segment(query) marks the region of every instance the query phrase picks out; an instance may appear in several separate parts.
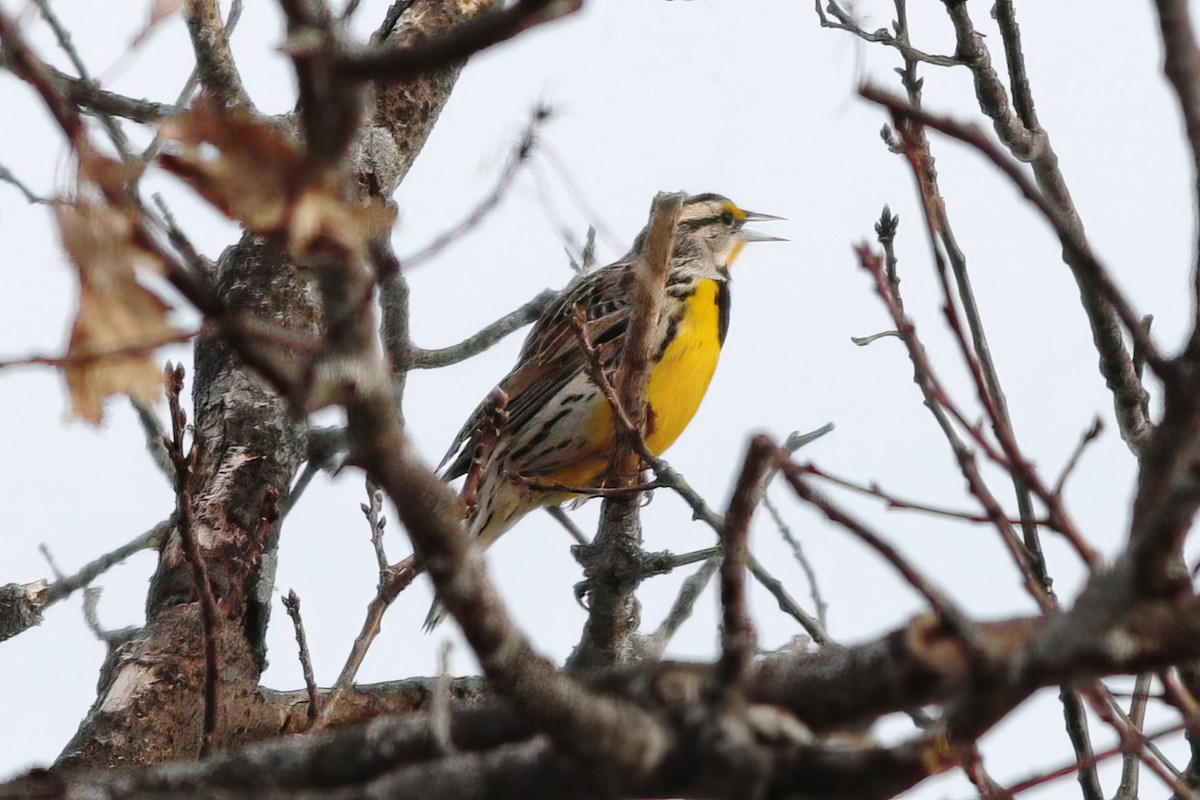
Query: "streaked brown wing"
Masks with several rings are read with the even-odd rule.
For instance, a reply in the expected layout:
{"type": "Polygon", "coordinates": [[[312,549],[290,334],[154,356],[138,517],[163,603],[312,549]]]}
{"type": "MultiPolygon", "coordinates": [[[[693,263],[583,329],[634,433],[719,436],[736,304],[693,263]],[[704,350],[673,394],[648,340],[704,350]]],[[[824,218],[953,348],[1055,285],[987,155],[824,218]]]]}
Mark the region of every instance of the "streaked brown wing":
{"type": "MultiPolygon", "coordinates": [[[[580,276],[565,288],[558,298],[535,323],[524,344],[517,365],[499,384],[508,396],[506,431],[517,431],[530,422],[540,409],[586,367],[586,359],[571,321],[577,304],[585,309],[587,322],[585,326],[589,339],[600,351],[601,361],[609,374],[615,373],[629,316],[628,300],[630,275],[625,263],[619,262],[580,276]]],[[[470,465],[479,429],[488,411],[486,398],[459,432],[442,462],[446,467],[443,476],[449,479],[465,474],[470,465]]]]}

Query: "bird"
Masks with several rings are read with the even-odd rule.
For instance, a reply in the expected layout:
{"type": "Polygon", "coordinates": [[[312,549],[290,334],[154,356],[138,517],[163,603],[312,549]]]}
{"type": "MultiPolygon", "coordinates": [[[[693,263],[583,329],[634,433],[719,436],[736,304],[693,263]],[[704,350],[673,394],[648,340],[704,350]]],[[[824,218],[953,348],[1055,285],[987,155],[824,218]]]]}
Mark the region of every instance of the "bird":
{"type": "MultiPolygon", "coordinates": [[[[548,490],[544,487],[596,487],[608,471],[615,435],[612,405],[591,377],[589,358],[598,358],[605,375],[612,382],[623,358],[637,267],[647,244],[649,225],[637,235],[629,252],[612,264],[577,274],[539,316],[525,340],[516,364],[462,426],[438,468],[447,481],[475,472],[475,485],[464,490],[470,536],[485,549],[530,511],[579,497],[568,490],[548,490]],[[595,355],[589,356],[582,345],[577,314],[595,355]]],[[[647,447],[656,457],[668,449],[693,419],[713,376],[730,321],[730,267],[746,243],[784,240],[744,227],[749,222],[783,219],[775,216],[744,210],[720,194],[704,193],[682,200],[671,251],[662,309],[652,333],[652,358],[647,393],[647,447]]],[[[436,601],[425,622],[427,632],[440,622],[445,613],[436,601]]]]}

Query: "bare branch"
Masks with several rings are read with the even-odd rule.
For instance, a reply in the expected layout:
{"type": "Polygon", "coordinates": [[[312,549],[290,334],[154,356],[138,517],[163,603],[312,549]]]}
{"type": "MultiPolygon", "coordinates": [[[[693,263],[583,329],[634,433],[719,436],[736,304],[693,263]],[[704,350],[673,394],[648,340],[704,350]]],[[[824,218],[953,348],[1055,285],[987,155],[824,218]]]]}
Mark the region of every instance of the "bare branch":
{"type": "Polygon", "coordinates": [[[196,57],[196,66],[200,84],[216,103],[218,108],[225,109],[235,106],[251,106],[250,101],[237,70],[230,47],[225,24],[222,18],[217,0],[190,0],[184,4],[184,15],[196,57]]]}
{"type": "MultiPolygon", "coordinates": [[[[684,194],[659,193],[652,205],[645,248],[633,270],[634,283],[629,305],[631,309],[621,362],[612,383],[613,393],[604,392],[610,403],[616,436],[605,486],[621,489],[636,488],[646,446],[644,437],[648,418],[646,395],[653,355],[653,335],[657,327],[684,194]],[[624,416],[621,425],[614,421],[624,416]]],[[[575,555],[583,566],[590,611],[579,643],[567,663],[571,670],[620,664],[632,657],[631,638],[637,628],[639,611],[634,593],[643,576],[639,567],[642,539],[638,508],[640,493],[630,492],[605,498],[598,532],[592,545],[575,548],[575,555]]],[[[573,323],[588,362],[589,375],[598,387],[608,382],[596,351],[587,337],[582,308],[576,307],[573,323]]]]}
{"type": "MultiPolygon", "coordinates": [[[[1136,800],[1139,795],[1139,771],[1140,761],[1136,752],[1124,752],[1121,779],[1114,800],[1136,800]]],[[[1141,732],[1144,721],[1149,689],[1152,676],[1148,673],[1142,673],[1137,676],[1128,716],[1138,732],[1141,732]]]]}
{"type": "MultiPolygon", "coordinates": [[[[1011,794],[1018,794],[1025,791],[1042,786],[1054,780],[1075,774],[1079,766],[1073,761],[1056,769],[1040,772],[1016,783],[1009,785],[1005,790],[1011,794]]],[[[1096,753],[1090,766],[1093,770],[1097,764],[1121,754],[1124,744],[1119,744],[1109,749],[1096,753]]],[[[1179,724],[1164,727],[1146,736],[1148,740],[1160,739],[1179,732],[1184,727],[1179,724]]]]}
{"type": "Polygon", "coordinates": [[[1067,480],[1079,461],[1086,447],[1097,438],[1103,429],[1102,419],[1096,416],[1092,425],[1082,436],[1078,444],[1068,460],[1062,472],[1052,488],[1052,496],[1060,497],[1067,480]]]}
{"type": "Polygon", "coordinates": [[[1007,516],[981,476],[974,455],[964,443],[950,418],[951,413],[976,437],[975,441],[991,455],[1003,457],[993,452],[986,441],[968,426],[952,405],[933,372],[925,350],[917,336],[915,327],[905,314],[901,297],[896,287],[888,281],[883,261],[863,244],[856,248],[860,263],[872,276],[876,293],[886,306],[900,334],[914,368],[914,378],[930,411],[939,425],[958,462],[960,470],[972,495],[976,497],[1001,536],[1024,580],[1025,588],[1044,610],[1057,609],[1057,602],[1037,578],[1024,545],[1017,537],[1007,516]]]}
{"type": "Polygon", "coordinates": [[[640,648],[648,658],[655,660],[660,659],[668,643],[685,621],[690,617],[696,601],[712,577],[717,571],[722,561],[721,554],[717,553],[706,560],[694,574],[685,579],[671,608],[658,627],[645,641],[640,648]]]}
{"type": "Polygon", "coordinates": [[[897,50],[907,59],[937,66],[949,67],[961,65],[962,61],[956,56],[946,56],[930,54],[913,47],[908,43],[907,38],[894,36],[883,27],[872,32],[867,31],[835,0],[827,0],[827,8],[822,7],[822,0],[815,0],[815,9],[822,27],[846,31],[868,42],[879,43],[897,50]],[[825,11],[834,17],[836,21],[830,20],[825,11]]]}
{"type": "Polygon", "coordinates": [[[146,449],[153,462],[171,483],[174,478],[174,468],[164,443],[165,435],[162,425],[153,408],[134,397],[129,397],[130,403],[137,416],[145,438],[146,449]]]}
{"type": "Polygon", "coordinates": [[[907,500],[891,494],[874,483],[864,484],[834,475],[810,463],[800,466],[805,472],[841,488],[881,500],[888,509],[904,510],[944,517],[970,523],[993,523],[992,518],[988,515],[939,507],[915,501],[907,500]]]}
{"type": "MultiPolygon", "coordinates": [[[[402,15],[414,4],[417,0],[393,0],[380,26],[371,36],[371,44],[378,45],[386,42],[392,34],[402,15]]],[[[352,9],[348,3],[348,11],[352,9]]],[[[351,0],[352,4],[358,0],[351,0]]]]}
{"type": "Polygon", "coordinates": [[[307,713],[309,722],[315,722],[319,716],[321,705],[319,693],[314,678],[310,654],[300,613],[300,599],[293,589],[286,594],[282,601],[287,612],[293,623],[298,648],[301,667],[309,700],[307,713]]]}
{"type": "Polygon", "coordinates": [[[201,334],[200,330],[181,332],[149,342],[139,343],[113,349],[101,351],[82,352],[61,356],[36,355],[0,360],[0,369],[35,365],[59,368],[85,365],[109,359],[119,360],[130,356],[145,355],[167,345],[187,343],[201,334]]]}
{"type": "MultiPolygon", "coordinates": [[[[770,574],[762,564],[751,553],[747,561],[748,568],[757,581],[775,598],[781,611],[797,620],[814,642],[820,645],[836,644],[826,631],[824,619],[814,618],[805,612],[787,591],[781,581],[770,574]]],[[[819,612],[825,607],[818,593],[813,589],[814,601],[819,612]]],[[[815,576],[810,576],[810,588],[815,586],[815,576]]]]}
{"type": "Polygon", "coordinates": [[[382,505],[382,490],[368,478],[366,482],[366,486],[369,502],[361,505],[361,509],[368,521],[371,531],[371,541],[375,552],[381,580],[382,581],[389,568],[389,564],[383,544],[383,535],[386,524],[386,517],[381,515],[382,505]]]}
{"type": "Polygon", "coordinates": [[[720,591],[722,611],[721,655],[715,669],[711,697],[719,703],[726,704],[741,698],[756,643],[756,636],[746,607],[745,582],[750,521],[760,493],[760,485],[778,450],[766,436],[758,435],[752,439],[728,509],[722,542],[724,553],[720,573],[720,591]]]}
{"type": "Polygon", "coordinates": [[[1060,687],[1059,698],[1062,706],[1066,730],[1075,754],[1077,769],[1077,778],[1084,800],[1105,800],[1105,795],[1099,781],[1096,765],[1097,759],[1092,746],[1087,716],[1079,693],[1074,689],[1065,685],[1060,687]]]}
{"type": "Polygon", "coordinates": [[[190,479],[191,468],[196,462],[197,452],[195,446],[185,456],[184,449],[185,414],[180,405],[180,396],[183,388],[184,372],[183,367],[168,364],[164,370],[171,421],[171,439],[166,443],[175,471],[176,514],[175,522],[192,575],[201,608],[205,650],[204,723],[199,755],[202,760],[212,751],[218,730],[219,700],[217,696],[219,680],[219,668],[218,627],[220,623],[217,600],[193,526],[193,512],[190,479]]]}
{"type": "Polygon", "coordinates": [[[17,189],[25,198],[28,203],[33,204],[45,204],[51,201],[38,195],[18,178],[6,167],[0,164],[0,182],[8,183],[17,189]]]}
{"type": "Polygon", "coordinates": [[[923,576],[894,548],[860,522],[842,510],[808,485],[800,468],[789,461],[783,464],[781,472],[800,498],[812,504],[824,513],[828,518],[856,536],[877,552],[900,573],[909,585],[925,598],[931,607],[953,632],[970,645],[976,640],[974,625],[952,600],[923,576]]]}
{"type": "MultiPolygon", "coordinates": [[[[1146,395],[1120,333],[1118,319],[1129,329],[1128,306],[1124,305],[1091,253],[1084,230],[1046,131],[1038,125],[1020,51],[1020,40],[1011,6],[1002,3],[996,9],[1016,95],[1017,111],[1010,103],[980,34],[974,28],[966,3],[946,3],[946,9],[956,32],[957,52],[973,73],[980,110],[992,120],[997,134],[1013,156],[1031,164],[1039,192],[1029,193],[1024,173],[1006,166],[1008,159],[989,156],[1044,213],[1064,244],[1063,256],[1081,290],[1082,301],[1101,360],[1100,371],[1112,393],[1122,437],[1139,458],[1152,428],[1146,409],[1146,395]]],[[[1130,330],[1136,349],[1152,354],[1148,336],[1130,330]]]]}
{"type": "Polygon", "coordinates": [[[479,224],[496,208],[507,192],[520,169],[531,157],[537,146],[539,130],[552,114],[552,110],[548,105],[540,104],[533,111],[531,119],[518,138],[517,142],[507,160],[505,166],[492,189],[482,201],[461,221],[415,253],[400,260],[405,269],[411,269],[432,258],[479,224]]]}
{"type": "Polygon", "coordinates": [[[463,361],[481,353],[511,333],[536,320],[547,307],[557,298],[559,293],[548,288],[519,308],[501,318],[459,343],[445,348],[429,350],[413,347],[410,364],[412,369],[423,369],[438,368],[463,361]]]}
{"type": "MultiPolygon", "coordinates": [[[[395,81],[407,79],[421,73],[461,61],[475,53],[512,38],[531,28],[573,13],[582,6],[582,0],[519,0],[509,6],[489,12],[455,27],[453,31],[437,38],[394,49],[377,45],[354,52],[342,52],[332,57],[331,62],[334,71],[344,77],[360,80],[395,81]]],[[[396,19],[404,9],[400,7],[396,19]]]]}
{"type": "MultiPolygon", "coordinates": [[[[1193,160],[1194,198],[1200,198],[1200,49],[1196,41],[1189,5],[1185,0],[1156,0],[1164,51],[1164,71],[1175,92],[1180,108],[1193,160]]],[[[1200,357],[1200,242],[1197,242],[1195,255],[1196,262],[1193,268],[1193,290],[1198,308],[1187,348],[1188,355],[1194,361],[1200,357]]]]}
{"type": "MultiPolygon", "coordinates": [[[[88,84],[94,84],[88,70],[73,43],[71,35],[50,7],[49,0],[35,0],[40,12],[54,33],[61,50],[67,55],[82,81],[88,84]]],[[[98,116],[117,152],[124,161],[129,161],[131,157],[128,140],[117,121],[106,113],[99,113],[98,116]]]]}
{"type": "Polygon", "coordinates": [[[125,544],[85,565],[72,575],[57,580],[48,587],[46,599],[47,606],[64,599],[77,590],[90,584],[100,575],[140,551],[161,546],[174,526],[174,520],[169,519],[162,522],[125,544]]]}
{"type": "Polygon", "coordinates": [[[571,520],[568,514],[563,510],[561,506],[548,506],[545,510],[558,522],[579,545],[589,545],[590,541],[586,534],[571,520]]]}

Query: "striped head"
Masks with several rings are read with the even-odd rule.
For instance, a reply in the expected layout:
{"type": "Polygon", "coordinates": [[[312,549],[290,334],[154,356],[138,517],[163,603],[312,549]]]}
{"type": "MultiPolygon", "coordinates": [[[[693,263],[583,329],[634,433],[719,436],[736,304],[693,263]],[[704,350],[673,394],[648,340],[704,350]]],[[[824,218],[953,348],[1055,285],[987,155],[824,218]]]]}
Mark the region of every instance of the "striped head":
{"type": "MultiPolygon", "coordinates": [[[[743,210],[727,198],[717,194],[706,193],[689,197],[683,202],[676,232],[675,259],[687,262],[706,262],[719,270],[727,270],[747,242],[766,241],[783,241],[783,239],[744,227],[749,222],[782,219],[779,217],[743,210]]],[[[644,241],[645,232],[639,236],[635,249],[640,249],[644,241]]]]}

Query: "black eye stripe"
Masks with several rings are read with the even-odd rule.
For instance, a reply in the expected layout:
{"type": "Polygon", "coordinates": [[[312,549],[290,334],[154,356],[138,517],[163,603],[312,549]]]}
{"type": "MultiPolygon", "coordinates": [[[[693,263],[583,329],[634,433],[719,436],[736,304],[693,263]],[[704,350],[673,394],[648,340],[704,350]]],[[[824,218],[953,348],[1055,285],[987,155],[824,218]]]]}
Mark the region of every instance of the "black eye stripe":
{"type": "Polygon", "coordinates": [[[732,224],[726,221],[722,218],[729,212],[725,212],[722,214],[700,219],[681,221],[678,226],[687,230],[695,230],[719,223],[726,224],[732,224]]]}

